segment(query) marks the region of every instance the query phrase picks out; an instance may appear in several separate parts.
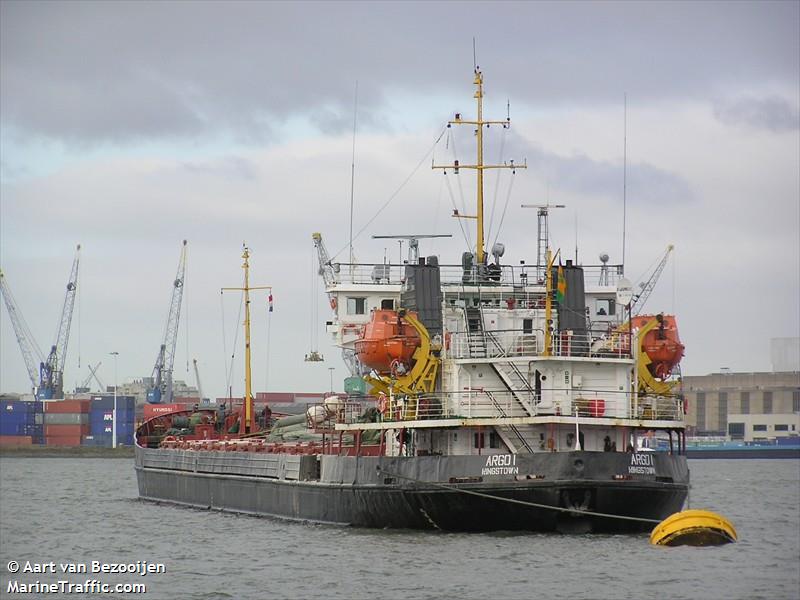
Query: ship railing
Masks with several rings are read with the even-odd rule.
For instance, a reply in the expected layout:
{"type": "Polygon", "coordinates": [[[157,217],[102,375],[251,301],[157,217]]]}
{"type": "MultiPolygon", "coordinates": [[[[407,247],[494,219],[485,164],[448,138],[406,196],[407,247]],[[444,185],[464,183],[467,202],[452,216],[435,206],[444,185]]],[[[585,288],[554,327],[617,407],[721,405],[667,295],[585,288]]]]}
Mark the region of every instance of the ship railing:
{"type": "MultiPolygon", "coordinates": [[[[536,356],[544,353],[544,331],[540,329],[504,329],[502,330],[484,330],[481,335],[485,336],[485,344],[476,353],[475,335],[480,335],[472,332],[452,332],[445,336],[445,357],[456,359],[481,358],[498,358],[528,356],[536,356]]],[[[630,332],[611,333],[606,327],[585,333],[557,332],[553,334],[550,355],[557,357],[624,358],[630,358],[630,332]]]]}
{"type": "MultiPolygon", "coordinates": [[[[544,278],[537,276],[537,267],[524,264],[518,266],[500,265],[475,266],[466,269],[461,265],[441,264],[440,269],[440,279],[443,286],[466,285],[473,287],[477,284],[488,288],[500,286],[509,286],[520,288],[545,285],[544,278]]],[[[407,264],[375,263],[332,263],[336,285],[371,285],[404,284],[407,264]]],[[[622,265],[583,265],[585,286],[607,286],[613,289],[622,275],[622,265]]]]}
{"type": "Polygon", "coordinates": [[[490,390],[483,388],[467,387],[459,391],[412,396],[398,395],[365,396],[359,401],[328,402],[310,405],[307,413],[308,425],[318,431],[333,431],[336,424],[353,424],[361,422],[399,422],[440,419],[525,417],[530,416],[573,416],[610,419],[629,418],[680,422],[684,420],[684,408],[680,396],[639,397],[635,402],[627,393],[609,389],[590,389],[572,390],[570,399],[568,390],[541,389],[533,393],[529,390],[490,390]]]}

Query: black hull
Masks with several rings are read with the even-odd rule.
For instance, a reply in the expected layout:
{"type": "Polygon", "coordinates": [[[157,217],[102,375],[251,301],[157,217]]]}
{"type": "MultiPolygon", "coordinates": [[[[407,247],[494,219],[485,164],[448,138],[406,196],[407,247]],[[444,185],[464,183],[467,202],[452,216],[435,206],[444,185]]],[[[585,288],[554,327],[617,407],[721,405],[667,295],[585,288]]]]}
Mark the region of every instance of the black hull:
{"type": "Polygon", "coordinates": [[[517,456],[524,474],[469,476],[473,465],[478,465],[478,474],[487,457],[360,458],[323,456],[322,476],[311,480],[300,480],[314,471],[306,468],[317,456],[272,456],[276,471],[287,470],[285,464],[298,462],[295,480],[251,474],[257,470],[251,465],[258,455],[235,455],[238,468],[221,462],[234,460],[225,452],[218,458],[209,453],[194,453],[192,465],[179,461],[168,468],[149,466],[142,453],[177,452],[137,449],[137,476],[141,499],[303,521],[380,528],[438,529],[452,531],[481,531],[508,530],[586,532],[649,532],[659,520],[682,509],[688,491],[688,471],[684,457],[663,456],[657,469],[671,474],[615,481],[612,476],[627,466],[633,455],[580,452],[517,456]],[[552,509],[580,507],[586,511],[646,519],[636,521],[552,509]],[[199,472],[197,454],[221,463],[205,468],[227,472],[199,472]],[[565,466],[581,463],[582,476],[559,477],[565,466]]]}

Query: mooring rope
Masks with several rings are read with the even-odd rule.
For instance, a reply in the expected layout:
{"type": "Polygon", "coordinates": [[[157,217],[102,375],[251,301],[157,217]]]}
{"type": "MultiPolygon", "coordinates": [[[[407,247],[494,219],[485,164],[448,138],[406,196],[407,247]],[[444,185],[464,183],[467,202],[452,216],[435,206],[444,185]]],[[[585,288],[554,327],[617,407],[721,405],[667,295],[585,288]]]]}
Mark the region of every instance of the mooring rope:
{"type": "Polygon", "coordinates": [[[658,524],[663,520],[611,514],[585,510],[576,508],[566,508],[503,497],[460,488],[453,486],[436,482],[424,481],[390,472],[378,467],[378,472],[396,478],[450,490],[467,494],[511,503],[569,513],[577,513],[600,517],[658,524]]]}

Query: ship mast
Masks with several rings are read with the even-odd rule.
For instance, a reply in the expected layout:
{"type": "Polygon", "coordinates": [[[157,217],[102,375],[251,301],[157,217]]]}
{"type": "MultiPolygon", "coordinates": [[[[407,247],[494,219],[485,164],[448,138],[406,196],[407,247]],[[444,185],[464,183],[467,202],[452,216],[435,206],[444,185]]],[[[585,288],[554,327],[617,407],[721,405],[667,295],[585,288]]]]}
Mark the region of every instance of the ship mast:
{"type": "Polygon", "coordinates": [[[472,125],[476,127],[475,131],[477,147],[477,163],[472,165],[461,165],[457,159],[450,165],[432,165],[433,169],[453,169],[454,173],[458,174],[460,168],[477,170],[477,202],[476,215],[461,215],[456,211],[453,216],[460,218],[476,219],[477,223],[476,258],[477,264],[482,265],[486,263],[486,255],[484,245],[484,220],[483,199],[484,169],[512,169],[513,173],[518,168],[527,168],[527,164],[515,165],[513,160],[503,165],[488,165],[483,163],[483,128],[495,124],[501,125],[505,129],[510,128],[510,117],[503,121],[483,120],[483,110],[482,106],[483,94],[483,74],[476,65],[474,73],[474,84],[476,88],[474,96],[477,101],[477,120],[463,120],[460,113],[456,113],[454,120],[448,122],[448,128],[454,125],[472,125]]]}
{"type": "Polygon", "coordinates": [[[243,251],[244,287],[238,288],[220,288],[224,291],[244,291],[245,313],[244,327],[245,331],[245,394],[243,411],[240,415],[239,435],[248,434],[255,430],[255,419],[252,390],[251,361],[250,311],[250,291],[266,289],[271,290],[272,286],[249,286],[249,248],[243,244],[243,251]]]}

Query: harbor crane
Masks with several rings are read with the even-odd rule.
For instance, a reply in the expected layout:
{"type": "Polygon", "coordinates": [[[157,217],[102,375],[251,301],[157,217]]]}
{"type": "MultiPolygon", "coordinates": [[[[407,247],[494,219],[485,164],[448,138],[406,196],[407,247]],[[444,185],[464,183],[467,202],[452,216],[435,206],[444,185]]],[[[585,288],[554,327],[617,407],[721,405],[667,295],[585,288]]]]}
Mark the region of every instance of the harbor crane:
{"type": "Polygon", "coordinates": [[[98,362],[93,368],[91,364],[87,365],[90,372],[81,385],[77,386],[76,392],[85,391],[90,391],[90,384],[93,377],[95,381],[98,384],[100,392],[105,392],[106,390],[105,386],[99,378],[97,372],[102,363],[103,362],[98,362]]]}
{"type": "Polygon", "coordinates": [[[173,399],[173,368],[183,293],[186,265],[187,241],[183,240],[177,272],[173,282],[171,302],[162,343],[158,353],[153,371],[153,387],[148,390],[146,400],[150,403],[171,403],[173,399]]]}
{"type": "Polygon", "coordinates": [[[4,273],[0,269],[0,290],[7,308],[16,337],[21,350],[34,395],[38,393],[39,385],[40,367],[44,360],[43,354],[36,343],[20,311],[7,283],[4,273]]]}
{"type": "Polygon", "coordinates": [[[63,398],[63,373],[77,288],[81,246],[78,244],[66,290],[65,298],[58,327],[56,341],[52,346],[49,355],[41,366],[39,397],[44,399],[63,398]]]}
{"type": "Polygon", "coordinates": [[[666,249],[662,257],[647,281],[640,283],[640,292],[634,295],[631,302],[631,306],[630,310],[632,315],[638,315],[642,310],[646,301],[652,292],[662,273],[665,267],[670,254],[674,250],[674,245],[669,244],[666,249]]]}
{"type": "Polygon", "coordinates": [[[63,398],[63,372],[66,355],[77,286],[81,244],[77,248],[68,282],[55,342],[46,358],[37,344],[13,296],[2,272],[0,272],[0,287],[26,366],[34,395],[42,399],[63,398]]]}

